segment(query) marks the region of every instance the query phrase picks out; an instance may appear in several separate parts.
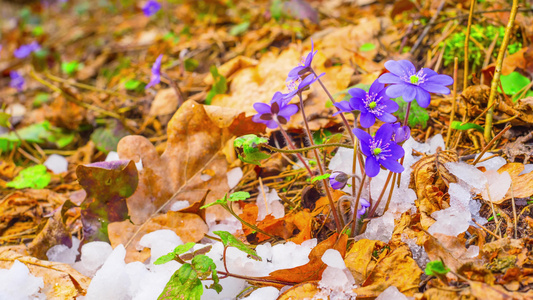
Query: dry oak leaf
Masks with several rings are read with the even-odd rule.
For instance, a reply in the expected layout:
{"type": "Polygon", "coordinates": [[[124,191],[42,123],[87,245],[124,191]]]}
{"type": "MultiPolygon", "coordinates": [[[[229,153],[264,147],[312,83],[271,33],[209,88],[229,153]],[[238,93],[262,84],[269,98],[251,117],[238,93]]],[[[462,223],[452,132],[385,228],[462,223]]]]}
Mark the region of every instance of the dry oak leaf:
{"type": "Polygon", "coordinates": [[[281,294],[276,300],[299,300],[314,299],[315,295],[320,291],[318,287],[318,281],[312,281],[310,282],[305,282],[294,286],[288,289],[281,294]]]}
{"type": "MultiPolygon", "coordinates": [[[[327,266],[321,259],[326,250],[330,249],[334,249],[339,251],[343,258],[345,255],[348,236],[344,234],[340,235],[336,233],[327,239],[321,242],[315,247],[311,251],[309,255],[309,261],[307,264],[289,269],[278,270],[271,273],[266,277],[262,277],[265,279],[280,281],[291,283],[300,283],[309,281],[320,280],[322,273],[327,266]]],[[[272,284],[275,286],[282,287],[282,285],[272,284]]]]}
{"type": "Polygon", "coordinates": [[[373,270],[377,262],[372,256],[373,252],[376,248],[380,249],[384,247],[386,243],[376,240],[361,239],[355,243],[348,252],[344,260],[347,268],[349,269],[353,276],[356,284],[360,284],[367,278],[369,273],[373,270]]]}
{"type": "Polygon", "coordinates": [[[413,296],[418,290],[418,286],[420,282],[420,278],[423,272],[412,257],[408,246],[404,245],[397,248],[383,258],[379,260],[369,275],[365,280],[360,287],[353,290],[357,295],[358,299],[372,298],[376,297],[386,289],[391,286],[396,286],[398,290],[407,296],[413,296]]]}
{"type": "MultiPolygon", "coordinates": [[[[252,122],[250,118],[226,108],[209,109],[189,99],[179,108],[170,121],[167,128],[168,139],[165,152],[160,156],[153,145],[146,138],[139,136],[125,136],[118,144],[118,153],[121,159],[131,159],[137,162],[142,159],[143,168],[139,173],[139,183],[136,192],[127,200],[129,212],[132,220],[135,224],[143,223],[175,195],[175,200],[186,200],[192,203],[201,200],[201,197],[187,198],[185,191],[205,191],[210,188],[212,192],[207,197],[206,204],[222,198],[229,189],[226,176],[228,165],[223,150],[233,137],[263,130],[265,125],[252,122]],[[203,171],[210,169],[215,174],[205,181],[200,177],[203,171]]],[[[221,208],[217,207],[208,208],[207,212],[215,215],[218,220],[228,215],[221,208]]]]}
{"type": "Polygon", "coordinates": [[[133,224],[128,220],[120,222],[116,222],[108,224],[109,239],[113,248],[121,244],[126,245],[131,238],[132,240],[130,244],[135,246],[127,248],[126,259],[127,262],[138,261],[144,261],[150,257],[150,252],[147,248],[140,251],[136,248],[141,238],[146,234],[157,230],[168,229],[174,231],[184,243],[200,241],[208,231],[208,227],[199,215],[191,213],[185,213],[169,211],[165,214],[161,214],[151,219],[141,227],[133,224]]]}
{"type": "Polygon", "coordinates": [[[30,273],[34,276],[43,278],[44,284],[44,288],[41,290],[49,300],[67,300],[74,299],[79,296],[85,295],[90,282],[90,278],[84,276],[67,264],[45,261],[29,256],[24,256],[13,251],[0,251],[0,268],[7,269],[11,268],[12,264],[17,260],[25,264],[29,269],[30,273]]]}
{"type": "Polygon", "coordinates": [[[533,171],[526,174],[519,175],[523,170],[525,166],[521,163],[508,163],[499,169],[498,168],[498,173],[508,172],[511,177],[512,182],[511,187],[507,192],[505,196],[502,201],[513,198],[527,198],[533,195],[533,171]]]}
{"type": "Polygon", "coordinates": [[[463,235],[459,235],[458,237],[435,233],[423,244],[430,260],[442,260],[445,265],[455,272],[464,264],[475,261],[477,259],[471,255],[465,246],[466,240],[463,235]]]}
{"type": "Polygon", "coordinates": [[[508,291],[502,286],[496,285],[492,286],[481,282],[473,281],[469,281],[470,286],[470,290],[471,296],[476,299],[507,300],[533,299],[533,291],[529,290],[529,291],[525,293],[513,292],[508,291]]]}

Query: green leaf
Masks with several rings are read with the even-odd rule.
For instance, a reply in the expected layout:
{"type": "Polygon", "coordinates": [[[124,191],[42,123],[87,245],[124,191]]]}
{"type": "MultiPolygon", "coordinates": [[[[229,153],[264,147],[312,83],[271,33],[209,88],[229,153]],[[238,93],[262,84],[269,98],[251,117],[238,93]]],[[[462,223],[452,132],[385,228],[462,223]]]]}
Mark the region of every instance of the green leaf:
{"type": "Polygon", "coordinates": [[[372,43],[366,43],[362,45],[359,50],[362,52],[365,52],[370,51],[375,49],[377,47],[372,43]]]}
{"type": "Polygon", "coordinates": [[[229,32],[230,35],[235,36],[241,35],[243,33],[247,31],[250,25],[250,22],[246,21],[232,27],[229,32]]]}
{"type": "Polygon", "coordinates": [[[312,136],[313,136],[313,140],[315,144],[319,145],[324,143],[327,138],[332,135],[331,131],[330,131],[326,129],[320,129],[322,130],[315,131],[312,136]]]}
{"type": "Polygon", "coordinates": [[[205,104],[210,105],[213,98],[217,95],[226,93],[227,89],[227,85],[226,78],[219,73],[217,67],[213,65],[210,68],[210,72],[213,77],[214,82],[211,88],[206,97],[205,104]]]}
{"type": "Polygon", "coordinates": [[[445,267],[441,260],[437,260],[436,261],[432,261],[428,263],[427,263],[425,271],[426,275],[431,276],[438,276],[447,274],[450,270],[449,268],[445,267]]]}
{"type": "Polygon", "coordinates": [[[42,35],[44,32],[44,30],[42,26],[38,25],[39,26],[34,27],[32,31],[32,34],[37,37],[42,35]]]}
{"type": "Polygon", "coordinates": [[[38,107],[42,104],[47,102],[50,101],[50,95],[47,93],[46,93],[40,92],[42,93],[38,93],[34,98],[33,102],[33,106],[38,107]]]}
{"type": "Polygon", "coordinates": [[[178,246],[171,252],[158,258],[154,263],[154,265],[158,265],[166,263],[173,260],[178,256],[190,250],[195,244],[196,243],[190,242],[183,245],[178,246]]]}
{"type": "Polygon", "coordinates": [[[270,157],[270,155],[262,152],[259,150],[258,145],[268,143],[268,139],[257,136],[253,134],[249,134],[235,139],[234,143],[234,147],[237,148],[238,153],[238,157],[244,162],[260,166],[260,160],[266,159],[270,157]]]}
{"type": "Polygon", "coordinates": [[[326,174],[318,176],[313,177],[311,180],[311,182],[314,182],[319,180],[328,179],[330,175],[331,174],[327,173],[326,174]]]}
{"type": "Polygon", "coordinates": [[[113,119],[111,120],[106,120],[106,126],[98,128],[94,130],[90,137],[95,144],[97,149],[103,152],[108,153],[111,151],[116,151],[119,142],[121,138],[129,134],[129,133],[124,127],[118,120],[113,119]]]}
{"type": "Polygon", "coordinates": [[[270,8],[270,13],[273,19],[277,20],[275,21],[280,21],[281,18],[283,13],[283,1],[281,0],[273,0],[271,5],[270,8]]]}
{"type": "MultiPolygon", "coordinates": [[[[56,146],[60,148],[65,146],[71,142],[75,137],[74,133],[67,133],[58,128],[52,126],[48,121],[44,121],[44,122],[33,124],[27,127],[17,130],[17,132],[21,139],[29,143],[43,143],[47,142],[56,144],[56,146]]],[[[13,132],[0,135],[0,150],[5,151],[12,150],[14,145],[20,144],[19,137],[13,132]]]]}
{"type": "Polygon", "coordinates": [[[61,68],[63,72],[69,75],[71,75],[80,69],[80,65],[78,61],[72,61],[70,62],[64,62],[61,64],[61,68]]]}
{"type": "Polygon", "coordinates": [[[477,124],[473,123],[466,123],[462,125],[460,124],[463,122],[457,121],[453,121],[451,125],[452,128],[458,130],[462,130],[475,129],[479,131],[480,132],[484,132],[484,128],[481,126],[477,124]]]}
{"type": "Polygon", "coordinates": [[[188,263],[181,266],[171,277],[169,281],[165,287],[163,291],[158,298],[158,300],[172,300],[176,299],[185,300],[200,300],[203,293],[203,287],[197,273],[193,269],[191,264],[188,263]]]}
{"type": "Polygon", "coordinates": [[[501,82],[501,84],[505,93],[509,95],[514,95],[522,90],[531,83],[531,80],[523,75],[515,71],[508,75],[502,75],[500,76],[501,82]]]}
{"type": "Polygon", "coordinates": [[[9,120],[11,117],[11,115],[7,113],[3,112],[0,112],[0,126],[3,127],[7,128],[11,128],[11,124],[10,124],[9,120]]]}
{"type": "MultiPolygon", "coordinates": [[[[410,127],[414,127],[418,125],[422,125],[422,128],[426,128],[427,122],[429,119],[429,115],[427,111],[423,108],[419,106],[415,99],[412,102],[408,120],[408,124],[410,127]]],[[[399,110],[397,111],[397,115],[400,120],[404,120],[406,112],[407,104],[402,97],[392,99],[399,104],[399,110]]]]}
{"type": "Polygon", "coordinates": [[[189,72],[193,72],[199,65],[199,62],[195,59],[193,58],[189,58],[185,60],[184,63],[185,70],[189,72]]]}
{"type": "Polygon", "coordinates": [[[130,79],[124,83],[124,88],[128,90],[135,90],[140,87],[141,83],[140,81],[134,79],[130,79]]]}
{"type": "Polygon", "coordinates": [[[238,191],[230,195],[229,200],[230,201],[239,201],[244,200],[250,198],[250,194],[247,192],[242,191],[238,191]]]}
{"type": "Polygon", "coordinates": [[[51,179],[51,175],[47,172],[47,168],[43,165],[36,165],[25,169],[21,171],[17,177],[12,181],[7,183],[6,186],[18,189],[29,188],[38,189],[42,189],[46,187],[49,183],[51,179]]]}
{"type": "Polygon", "coordinates": [[[221,239],[225,247],[234,247],[246,253],[252,258],[256,260],[261,261],[261,257],[258,256],[255,250],[251,249],[241,241],[236,238],[230,233],[226,231],[214,231],[213,233],[219,236],[221,239]]]}

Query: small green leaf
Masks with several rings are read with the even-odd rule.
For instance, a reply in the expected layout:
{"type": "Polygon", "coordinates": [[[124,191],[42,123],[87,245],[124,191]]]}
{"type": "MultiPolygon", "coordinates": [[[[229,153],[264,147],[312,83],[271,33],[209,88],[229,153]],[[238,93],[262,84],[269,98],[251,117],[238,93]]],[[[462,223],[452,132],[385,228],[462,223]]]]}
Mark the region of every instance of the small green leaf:
{"type": "Polygon", "coordinates": [[[375,44],[371,43],[366,43],[362,45],[359,50],[362,52],[365,52],[373,50],[376,48],[375,44]]]}
{"type": "MultiPolygon", "coordinates": [[[[420,125],[424,128],[427,126],[427,122],[429,119],[429,115],[427,111],[423,108],[419,106],[415,99],[411,103],[411,107],[408,120],[408,126],[413,127],[420,125]]],[[[397,111],[397,115],[400,120],[404,120],[406,112],[407,104],[402,97],[392,99],[399,104],[399,110],[397,111]]]]}
{"type": "Polygon", "coordinates": [[[80,69],[80,64],[76,61],[72,61],[70,62],[64,62],[61,64],[61,68],[63,72],[69,75],[71,75],[80,69]]]}
{"type": "Polygon", "coordinates": [[[247,31],[250,25],[250,22],[246,21],[232,27],[229,32],[230,35],[235,36],[241,35],[243,33],[247,31]]]}
{"type": "Polygon", "coordinates": [[[46,187],[49,183],[51,179],[51,175],[47,172],[47,168],[43,165],[36,165],[25,169],[21,171],[17,177],[12,181],[7,183],[6,186],[18,189],[29,188],[38,189],[42,189],[46,187]]]}
{"type": "Polygon", "coordinates": [[[12,150],[14,145],[20,144],[19,136],[23,140],[29,143],[43,143],[47,142],[54,143],[59,147],[64,146],[66,142],[72,141],[74,138],[74,133],[67,133],[58,128],[54,127],[47,121],[42,121],[44,122],[34,124],[18,130],[17,131],[18,136],[13,132],[0,135],[0,150],[5,151],[12,150]]]}
{"type": "Polygon", "coordinates": [[[124,84],[125,89],[130,90],[134,90],[140,87],[141,82],[137,80],[133,79],[127,80],[124,84]]]}
{"type": "Polygon", "coordinates": [[[441,260],[437,260],[436,261],[432,261],[428,263],[427,263],[425,271],[426,275],[431,276],[438,276],[447,274],[450,270],[449,268],[445,267],[441,260]]]}
{"type": "Polygon", "coordinates": [[[158,265],[166,263],[173,260],[178,256],[190,250],[195,244],[196,243],[190,242],[189,243],[182,245],[177,246],[173,251],[169,253],[158,258],[154,263],[154,265],[158,265]]]}
{"type": "Polygon", "coordinates": [[[44,33],[43,27],[39,25],[35,27],[34,27],[32,31],[32,34],[37,37],[40,36],[44,33]]]}
{"type": "Polygon", "coordinates": [[[230,195],[229,200],[230,201],[239,201],[244,200],[250,198],[250,194],[247,192],[242,191],[238,191],[230,195]]]}
{"type": "Polygon", "coordinates": [[[508,75],[502,75],[500,76],[501,82],[501,84],[505,93],[510,95],[514,95],[522,90],[531,83],[531,80],[523,75],[515,71],[508,75]]]}
{"type": "Polygon", "coordinates": [[[97,149],[103,152],[108,153],[111,151],[116,151],[119,142],[121,138],[129,134],[129,133],[119,121],[113,119],[111,120],[105,120],[106,125],[105,127],[101,127],[94,130],[90,137],[95,144],[97,149]]]}
{"type": "Polygon", "coordinates": [[[189,58],[185,60],[184,63],[185,70],[189,72],[193,72],[199,65],[199,61],[193,58],[189,58]]]}
{"type": "Polygon", "coordinates": [[[191,264],[188,263],[181,266],[171,277],[169,281],[165,287],[163,291],[158,298],[158,300],[171,300],[175,299],[188,300],[200,300],[203,293],[203,287],[197,273],[193,269],[191,264]]]}
{"type": "Polygon", "coordinates": [[[3,112],[0,112],[0,125],[1,127],[10,128],[11,126],[9,120],[11,117],[11,115],[7,113],[3,112]]]}
{"type": "Polygon", "coordinates": [[[258,145],[268,143],[268,139],[257,136],[253,134],[249,134],[238,138],[234,142],[234,146],[238,151],[238,157],[244,162],[254,164],[260,166],[260,161],[269,158],[271,155],[264,153],[259,150],[258,145]]]}
{"type": "Polygon", "coordinates": [[[201,209],[205,209],[212,206],[217,205],[226,205],[227,201],[227,194],[221,199],[219,199],[211,203],[205,205],[199,208],[201,209]]]}
{"type": "Polygon", "coordinates": [[[50,95],[47,93],[46,93],[40,92],[42,93],[38,93],[34,98],[33,102],[33,106],[38,107],[42,104],[47,102],[50,101],[50,95]]]}
{"type": "Polygon", "coordinates": [[[311,182],[314,182],[319,180],[328,179],[330,175],[331,174],[327,173],[326,174],[318,176],[313,177],[311,180],[311,182]]]}
{"type": "Polygon", "coordinates": [[[451,125],[452,128],[458,130],[462,130],[475,129],[480,132],[484,132],[484,131],[483,127],[477,124],[473,123],[466,123],[462,125],[460,124],[463,122],[457,121],[453,121],[451,125]]]}
{"type": "Polygon", "coordinates": [[[210,105],[213,98],[217,95],[226,93],[227,89],[227,85],[226,78],[219,73],[217,67],[213,65],[210,68],[210,72],[213,77],[214,82],[211,88],[206,97],[205,104],[210,105]]]}
{"type": "Polygon", "coordinates": [[[226,231],[214,231],[213,233],[219,236],[221,239],[225,247],[234,247],[246,253],[252,258],[256,260],[261,261],[261,257],[258,256],[255,250],[251,249],[241,241],[236,238],[230,233],[226,231]]]}

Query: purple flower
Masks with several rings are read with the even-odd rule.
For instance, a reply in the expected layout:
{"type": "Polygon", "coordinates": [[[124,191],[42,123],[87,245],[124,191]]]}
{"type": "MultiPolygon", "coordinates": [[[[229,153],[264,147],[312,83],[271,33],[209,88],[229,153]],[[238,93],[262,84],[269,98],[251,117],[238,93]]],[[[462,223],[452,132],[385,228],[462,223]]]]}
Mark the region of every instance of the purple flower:
{"type": "Polygon", "coordinates": [[[11,79],[10,83],[10,87],[17,89],[19,92],[23,90],[23,87],[25,83],[24,77],[23,77],[16,71],[11,71],[10,74],[11,79]]]}
{"type": "Polygon", "coordinates": [[[336,171],[332,172],[329,178],[329,181],[332,188],[338,190],[343,188],[346,186],[347,182],[350,177],[346,173],[339,171],[336,171]]]}
{"type": "Polygon", "coordinates": [[[400,143],[405,141],[409,139],[410,135],[410,130],[409,126],[403,126],[399,123],[394,123],[393,125],[392,123],[393,129],[394,131],[392,140],[396,143],[400,143]]]}
{"type": "Polygon", "coordinates": [[[397,103],[389,99],[386,93],[386,89],[383,84],[376,80],[372,84],[368,92],[365,91],[359,88],[353,88],[349,90],[349,94],[353,97],[348,101],[341,101],[334,104],[334,105],[341,110],[332,115],[336,115],[342,112],[351,112],[358,109],[361,113],[360,118],[361,127],[368,128],[374,125],[376,118],[384,122],[388,123],[396,121],[396,117],[391,114],[395,112],[400,108],[397,103]]]}
{"type": "Polygon", "coordinates": [[[161,4],[158,2],[154,0],[150,0],[146,2],[142,9],[145,16],[149,17],[153,15],[158,11],[161,9],[161,4]]]}
{"type": "Polygon", "coordinates": [[[154,63],[151,70],[151,77],[150,81],[147,86],[146,84],[145,90],[151,87],[156,85],[156,84],[160,83],[161,69],[161,61],[163,56],[162,54],[158,56],[158,57],[154,63]]]}
{"type": "Polygon", "coordinates": [[[403,156],[404,156],[404,149],[391,140],[393,133],[393,126],[389,123],[384,123],[377,131],[374,137],[371,136],[366,132],[358,128],[354,128],[353,133],[361,141],[361,150],[366,157],[365,168],[366,174],[370,177],[374,177],[380,172],[380,165],[393,172],[398,173],[403,172],[404,168],[397,160],[403,156]]]}
{"type": "Polygon", "coordinates": [[[303,92],[303,91],[308,89],[311,84],[315,83],[318,79],[324,75],[326,74],[324,73],[323,73],[315,77],[313,74],[306,76],[302,81],[301,77],[300,77],[286,84],[289,90],[289,93],[285,94],[283,94],[283,101],[286,103],[290,102],[291,99],[297,94],[303,92]]]}
{"type": "Polygon", "coordinates": [[[378,78],[379,82],[392,85],[387,88],[387,96],[394,98],[402,96],[404,101],[409,102],[416,98],[419,105],[424,108],[428,107],[430,102],[430,93],[436,93],[449,94],[450,90],[446,86],[453,84],[453,79],[447,75],[440,75],[431,69],[423,68],[417,72],[414,66],[411,62],[406,60],[394,61],[390,60],[385,63],[385,67],[390,73],[383,74],[378,78]]]}
{"type": "Polygon", "coordinates": [[[367,209],[368,208],[370,207],[370,203],[365,199],[364,198],[360,198],[360,201],[359,201],[361,208],[357,210],[357,214],[359,217],[365,214],[367,209]]]}
{"type": "Polygon", "coordinates": [[[283,101],[282,100],[284,95],[280,92],[276,92],[273,97],[273,101],[270,105],[263,103],[256,103],[252,106],[259,113],[253,116],[252,120],[257,123],[264,123],[269,128],[274,129],[278,127],[278,123],[281,124],[285,124],[289,121],[291,116],[292,116],[298,112],[298,106],[294,104],[289,104],[283,101]]]}
{"type": "Polygon", "coordinates": [[[311,38],[312,47],[311,52],[305,58],[302,58],[300,65],[294,68],[289,72],[288,77],[286,81],[292,81],[296,80],[307,73],[311,71],[311,64],[313,59],[317,52],[318,51],[313,52],[314,48],[314,44],[311,38]]]}
{"type": "Polygon", "coordinates": [[[14,51],[14,56],[20,59],[28,56],[33,52],[37,51],[41,49],[40,45],[35,41],[27,45],[23,45],[14,51]]]}

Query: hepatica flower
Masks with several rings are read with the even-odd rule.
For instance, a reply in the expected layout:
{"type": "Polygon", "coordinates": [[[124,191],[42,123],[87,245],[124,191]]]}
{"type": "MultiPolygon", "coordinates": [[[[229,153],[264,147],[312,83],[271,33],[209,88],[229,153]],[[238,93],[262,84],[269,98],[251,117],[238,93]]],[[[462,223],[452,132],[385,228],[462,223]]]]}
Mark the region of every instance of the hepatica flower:
{"type": "Polygon", "coordinates": [[[23,90],[23,87],[25,82],[24,77],[22,77],[19,73],[15,71],[11,71],[10,74],[11,79],[10,83],[10,87],[17,89],[19,92],[23,90]]]}
{"type": "Polygon", "coordinates": [[[358,128],[353,128],[353,133],[361,141],[361,150],[366,157],[365,170],[366,174],[370,177],[375,177],[380,172],[380,165],[393,172],[398,173],[403,172],[404,168],[397,160],[403,156],[404,156],[404,149],[391,140],[393,133],[393,126],[389,123],[384,123],[377,131],[374,137],[371,136],[366,132],[358,128]]]}
{"type": "Polygon", "coordinates": [[[350,112],[357,110],[361,112],[360,119],[361,127],[368,128],[374,125],[376,118],[384,122],[388,123],[396,121],[396,117],[391,114],[397,111],[399,107],[397,103],[393,101],[387,96],[385,85],[375,80],[367,93],[365,90],[358,88],[353,88],[348,91],[352,98],[348,101],[341,101],[334,104],[334,105],[341,110],[337,112],[334,115],[344,112],[350,112]]]}
{"type": "Polygon", "coordinates": [[[288,77],[286,81],[292,81],[296,80],[307,73],[311,71],[311,64],[313,59],[317,52],[318,51],[313,52],[314,48],[314,44],[312,40],[311,39],[312,47],[311,52],[304,58],[302,58],[300,65],[294,68],[289,72],[288,77]]]}
{"type": "Polygon", "coordinates": [[[405,141],[409,139],[410,135],[410,130],[409,126],[402,126],[399,122],[397,123],[392,124],[393,128],[393,136],[392,140],[397,143],[400,143],[405,141]]]}
{"type": "Polygon", "coordinates": [[[40,45],[35,41],[27,45],[23,45],[14,51],[14,56],[21,59],[22,58],[24,58],[28,56],[33,52],[37,51],[41,49],[40,45]]]}
{"type": "Polygon", "coordinates": [[[370,203],[365,199],[361,197],[359,202],[361,206],[361,208],[357,210],[357,214],[359,217],[365,214],[367,209],[368,208],[370,207],[370,203]]]}
{"type": "Polygon", "coordinates": [[[274,102],[273,100],[270,105],[265,103],[256,103],[253,105],[254,109],[259,113],[252,117],[253,122],[266,124],[268,128],[274,129],[278,127],[278,123],[281,124],[285,124],[289,121],[292,116],[298,112],[298,106],[294,104],[289,104],[283,101],[283,94],[277,91],[273,98],[274,102]]]}
{"type": "Polygon", "coordinates": [[[311,74],[302,79],[301,78],[301,77],[291,81],[287,83],[287,86],[289,90],[289,93],[285,94],[283,94],[283,98],[286,103],[290,102],[291,99],[297,94],[303,92],[303,91],[308,89],[311,84],[315,83],[318,79],[324,75],[326,74],[324,73],[321,74],[317,76],[313,74],[311,74]]]}
{"type": "Polygon", "coordinates": [[[152,67],[151,73],[151,77],[150,81],[147,86],[146,84],[145,90],[151,87],[156,85],[156,84],[160,83],[161,69],[161,61],[163,56],[162,54],[158,56],[152,67]]]}
{"type": "Polygon", "coordinates": [[[347,182],[350,177],[346,173],[339,171],[333,171],[329,177],[329,181],[332,188],[338,190],[343,188],[346,186],[347,182]]]}
{"type": "Polygon", "coordinates": [[[149,17],[153,15],[158,11],[161,9],[161,5],[159,2],[152,0],[150,0],[146,2],[142,9],[145,16],[149,17]]]}
{"type": "Polygon", "coordinates": [[[414,66],[411,62],[406,60],[394,61],[390,60],[385,63],[385,67],[390,73],[383,74],[378,78],[379,82],[392,85],[387,88],[387,96],[394,98],[402,96],[404,101],[409,102],[416,98],[419,105],[424,108],[428,107],[430,102],[430,93],[450,94],[450,90],[446,86],[453,84],[453,79],[447,75],[440,75],[431,69],[423,68],[417,72],[414,66]]]}

